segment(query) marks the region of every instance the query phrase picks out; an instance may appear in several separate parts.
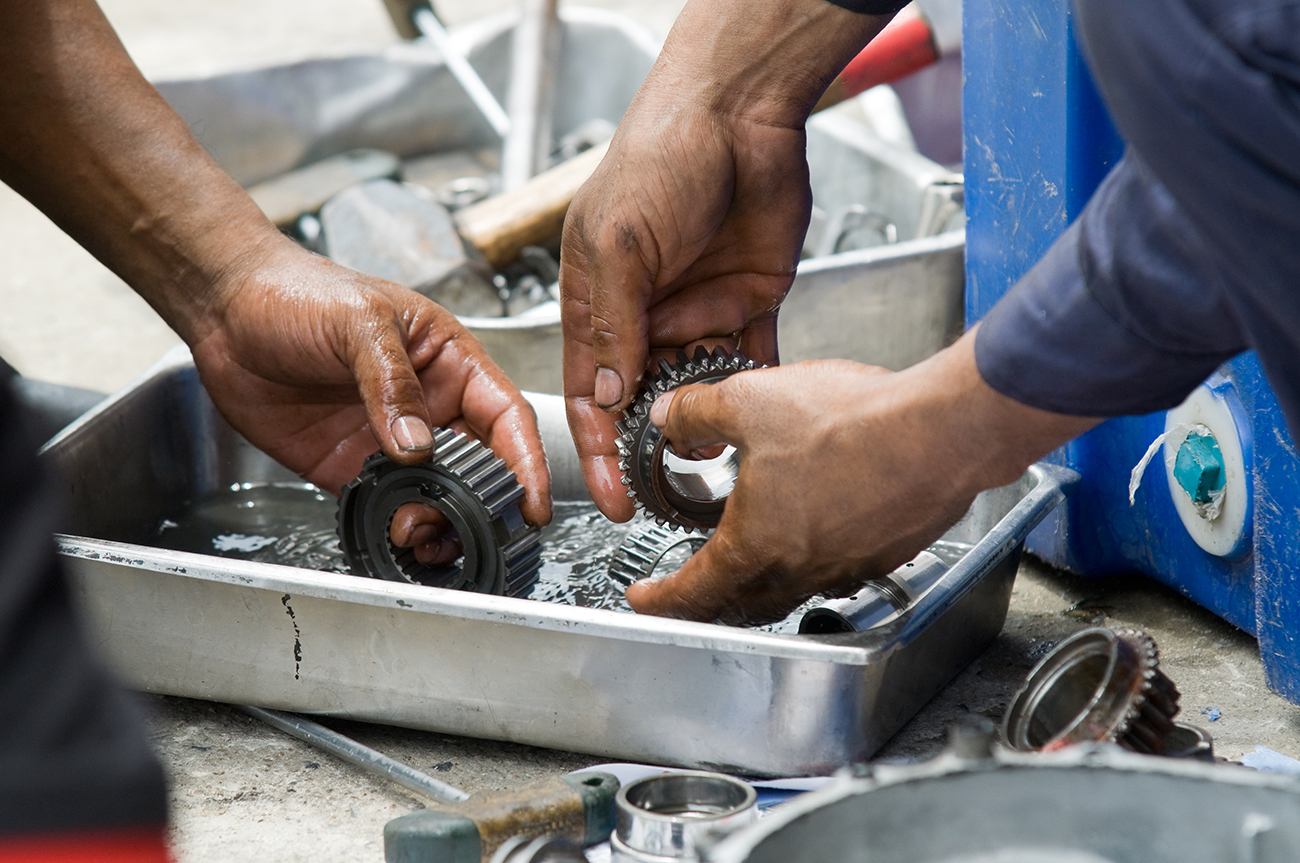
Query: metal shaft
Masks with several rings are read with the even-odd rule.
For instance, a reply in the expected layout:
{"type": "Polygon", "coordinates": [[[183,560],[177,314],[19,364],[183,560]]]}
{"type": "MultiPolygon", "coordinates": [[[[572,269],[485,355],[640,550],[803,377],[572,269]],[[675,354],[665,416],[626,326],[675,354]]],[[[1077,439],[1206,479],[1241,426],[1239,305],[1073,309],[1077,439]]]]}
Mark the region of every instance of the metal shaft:
{"type": "Polygon", "coordinates": [[[460,802],[469,798],[467,793],[380,753],[326,727],[293,714],[244,705],[239,707],[246,713],[280,730],[330,753],[374,775],[391,781],[417,793],[448,802],[460,802]]]}
{"type": "Polygon", "coordinates": [[[430,8],[421,8],[414,11],[413,18],[415,24],[422,34],[432,42],[443,58],[444,63],[461,85],[479,110],[500,137],[504,139],[509,133],[510,121],[504,110],[465,57],[460,54],[452,44],[448,33],[430,8]]]}
{"type": "Polygon", "coordinates": [[[514,32],[512,47],[511,75],[507,104],[510,126],[505,142],[502,160],[502,182],[506,190],[519,187],[544,168],[551,141],[551,116],[558,72],[561,36],[556,0],[523,0],[521,19],[514,32]]]}

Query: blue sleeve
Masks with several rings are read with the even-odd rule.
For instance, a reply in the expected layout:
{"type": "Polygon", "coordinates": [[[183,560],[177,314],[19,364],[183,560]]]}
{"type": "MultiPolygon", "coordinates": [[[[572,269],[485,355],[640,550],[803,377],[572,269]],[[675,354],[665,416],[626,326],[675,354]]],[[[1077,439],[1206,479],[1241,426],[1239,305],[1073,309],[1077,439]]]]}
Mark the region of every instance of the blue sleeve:
{"type": "Polygon", "coordinates": [[[1127,155],[1102,185],[1076,222],[987,316],[977,336],[976,355],[981,373],[994,388],[1024,403],[1064,413],[1104,416],[1171,407],[1219,364],[1245,348],[1255,348],[1293,428],[1300,422],[1300,6],[1259,0],[1078,0],[1076,8],[1084,49],[1103,97],[1130,148],[1127,155]]]}

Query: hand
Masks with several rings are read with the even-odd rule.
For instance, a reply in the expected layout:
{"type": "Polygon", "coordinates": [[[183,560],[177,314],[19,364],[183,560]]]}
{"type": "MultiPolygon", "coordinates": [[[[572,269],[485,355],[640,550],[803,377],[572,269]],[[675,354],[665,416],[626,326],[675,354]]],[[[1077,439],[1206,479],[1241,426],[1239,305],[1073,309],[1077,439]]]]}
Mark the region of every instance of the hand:
{"type": "Polygon", "coordinates": [[[1021,405],[993,391],[981,380],[974,364],[973,332],[946,351],[899,374],[846,361],[820,361],[738,374],[718,384],[683,387],[658,399],[650,416],[680,453],[718,442],[736,446],[740,459],[738,478],[715,534],[676,574],[664,579],[638,582],[627,589],[627,600],[638,612],[735,624],[754,624],[778,620],[815,594],[847,595],[866,580],[886,574],[915,556],[961,517],[979,491],[1012,482],[1040,456],[1097,423],[1095,419],[1058,415],[1021,405]]]}
{"type": "Polygon", "coordinates": [[[777,364],[776,312],[794,277],[811,206],[803,126],[809,111],[828,82],[889,17],[859,15],[820,0],[759,5],[693,0],[682,13],[657,63],[627,113],[601,165],[576,196],[566,219],[561,255],[565,388],[568,416],[589,490],[598,506],[611,520],[626,521],[634,511],[620,480],[615,444],[614,418],[633,400],[654,351],[724,343],[763,364],[777,364]]]}
{"type": "MultiPolygon", "coordinates": [[[[549,478],[533,412],[522,396],[453,315],[412,290],[352,271],[284,242],[219,288],[226,300],[192,348],[202,380],[221,413],[255,445],[317,485],[335,494],[356,475],[366,457],[381,447],[390,458],[409,465],[427,460],[432,440],[430,425],[456,429],[487,443],[516,474],[527,492],[521,509],[528,522],[542,526],[550,520],[549,478]]],[[[393,540],[401,546],[417,546],[417,557],[437,557],[446,522],[434,510],[408,506],[394,523],[393,540]]]]}

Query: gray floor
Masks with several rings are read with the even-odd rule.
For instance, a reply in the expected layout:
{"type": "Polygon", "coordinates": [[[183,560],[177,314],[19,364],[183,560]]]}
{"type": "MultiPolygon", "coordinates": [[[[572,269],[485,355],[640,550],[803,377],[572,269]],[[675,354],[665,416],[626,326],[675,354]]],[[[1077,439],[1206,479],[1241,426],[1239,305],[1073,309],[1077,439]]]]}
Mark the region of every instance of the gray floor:
{"type": "MultiPolygon", "coordinates": [[[[176,853],[183,863],[238,860],[375,861],[382,859],[381,830],[387,820],[424,804],[403,791],[371,779],[225,706],[171,698],[148,698],[154,739],[171,775],[176,853]]],[[[1163,667],[1183,691],[1184,716],[1215,733],[1217,754],[1233,760],[1260,744],[1300,757],[1300,711],[1267,691],[1254,640],[1166,589],[1140,579],[1080,581],[1028,561],[1021,569],[1007,626],[997,642],[885,747],[884,756],[925,756],[939,748],[946,723],[966,711],[998,718],[1024,675],[1052,642],[1089,625],[1138,626],[1152,633],[1162,647],[1163,667]],[[1212,707],[1221,713],[1214,723],[1201,710],[1212,707]]],[[[0,187],[0,234],[6,254],[0,273],[0,353],[31,377],[108,391],[123,386],[176,340],[142,301],[10,191],[0,187]]],[[[104,5],[139,64],[156,74],[392,42],[395,38],[379,0],[228,0],[220,5],[189,0],[106,0],[104,5]]],[[[340,730],[467,790],[502,789],[592,763],[591,757],[372,726],[334,722],[340,730]]],[[[678,0],[609,0],[605,3],[664,33],[681,4],[678,0]]],[[[439,2],[441,12],[452,24],[505,8],[507,0],[439,2]]]]}

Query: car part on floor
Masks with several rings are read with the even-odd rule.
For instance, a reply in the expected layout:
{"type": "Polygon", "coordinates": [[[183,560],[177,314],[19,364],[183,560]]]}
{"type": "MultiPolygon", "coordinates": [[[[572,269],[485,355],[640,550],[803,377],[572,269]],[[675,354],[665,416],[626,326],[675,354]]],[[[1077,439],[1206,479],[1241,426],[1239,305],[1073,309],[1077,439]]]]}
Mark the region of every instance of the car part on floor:
{"type": "Polygon", "coordinates": [[[1174,729],[1173,718],[1179,711],[1177,686],[1158,669],[1158,652],[1153,638],[1137,630],[1112,631],[1101,627],[1084,630],[1062,641],[1036,666],[1014,698],[1005,718],[1004,735],[1010,747],[1022,751],[1049,751],[1084,742],[1113,742],[1138,753],[1161,754],[1165,747],[1165,739],[1174,729]]]}
{"type": "Polygon", "coordinates": [[[630,783],[619,790],[615,800],[616,826],[610,839],[613,863],[664,863],[669,860],[695,861],[700,859],[700,851],[723,835],[757,819],[756,791],[749,784],[723,774],[690,771],[649,776],[630,783]]]}

